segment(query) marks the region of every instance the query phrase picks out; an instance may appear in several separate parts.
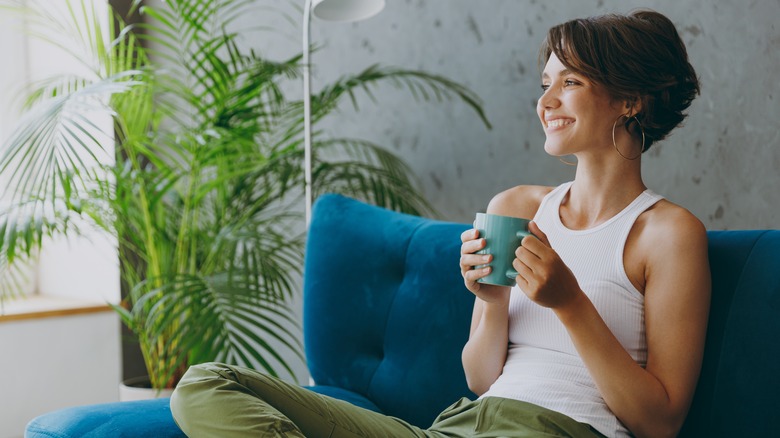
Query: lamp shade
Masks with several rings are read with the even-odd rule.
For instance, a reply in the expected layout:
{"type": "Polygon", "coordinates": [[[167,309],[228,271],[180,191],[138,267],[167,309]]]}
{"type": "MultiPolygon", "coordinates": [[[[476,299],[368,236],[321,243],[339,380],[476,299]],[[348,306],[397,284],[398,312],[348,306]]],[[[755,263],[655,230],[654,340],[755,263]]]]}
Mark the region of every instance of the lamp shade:
{"type": "Polygon", "coordinates": [[[370,17],[378,13],[384,8],[385,0],[313,0],[313,14],[321,19],[329,21],[339,21],[343,22],[350,21],[359,21],[370,17]]]}

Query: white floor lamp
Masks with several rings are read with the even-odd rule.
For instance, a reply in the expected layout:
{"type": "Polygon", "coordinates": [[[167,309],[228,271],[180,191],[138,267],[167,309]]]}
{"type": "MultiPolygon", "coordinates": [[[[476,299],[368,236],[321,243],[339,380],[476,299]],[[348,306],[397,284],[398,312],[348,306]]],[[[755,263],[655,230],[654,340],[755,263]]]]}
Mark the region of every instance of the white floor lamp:
{"type": "Polygon", "coordinates": [[[311,90],[310,67],[310,37],[311,13],[323,20],[345,22],[363,20],[376,14],[384,8],[385,0],[305,0],[303,20],[303,79],[304,109],[304,170],[305,192],[305,215],[306,227],[308,228],[311,218],[312,202],[312,193],[311,186],[312,182],[311,143],[311,90]]]}

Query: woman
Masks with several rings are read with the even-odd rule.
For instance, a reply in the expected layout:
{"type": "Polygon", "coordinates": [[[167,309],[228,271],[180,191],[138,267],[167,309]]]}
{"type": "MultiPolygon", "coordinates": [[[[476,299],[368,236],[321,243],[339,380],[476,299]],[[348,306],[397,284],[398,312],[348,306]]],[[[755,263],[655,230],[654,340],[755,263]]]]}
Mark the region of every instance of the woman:
{"type": "Polygon", "coordinates": [[[578,160],[575,180],[557,188],[517,187],[495,196],[487,212],[535,219],[529,227],[536,237],[525,237],[514,261],[518,286],[513,289],[477,283],[490,269],[474,267],[489,262],[491,256],[474,254],[486,244],[474,229],[463,233],[461,268],[466,286],[476,295],[470,338],[463,351],[463,364],[470,387],[481,396],[477,401],[460,400],[443,412],[429,429],[423,430],[399,420],[353,406],[243,368],[219,364],[196,365],[187,372],[170,401],[175,420],[189,436],[374,437],[531,437],[674,436],[681,426],[691,400],[700,367],[709,299],[709,280],[705,229],[692,214],[646,190],[641,178],[639,155],[679,124],[699,85],[675,28],[667,18],[655,12],[643,11],[626,16],[613,15],[569,22],[551,29],[540,54],[545,63],[538,112],[547,136],[545,150],[553,156],[574,155],[578,160]]]}
{"type": "Polygon", "coordinates": [[[698,81],[674,26],[666,17],[652,11],[638,11],[626,17],[613,15],[569,22],[551,29],[540,54],[546,62],[542,76],[542,93],[536,109],[547,136],[545,150],[553,156],[574,155],[577,159],[575,180],[555,188],[520,186],[499,194],[488,204],[488,213],[535,219],[528,227],[534,236],[526,237],[516,252],[517,289],[477,283],[491,268],[473,268],[490,261],[490,256],[474,254],[486,244],[474,229],[463,233],[461,268],[467,286],[476,296],[470,338],[462,354],[469,387],[482,398],[499,397],[525,401],[556,411],[588,424],[606,436],[675,437],[683,423],[694,392],[702,359],[710,290],[705,227],[689,212],[649,191],[642,181],[639,155],[677,126],[698,89],[698,81]]]}

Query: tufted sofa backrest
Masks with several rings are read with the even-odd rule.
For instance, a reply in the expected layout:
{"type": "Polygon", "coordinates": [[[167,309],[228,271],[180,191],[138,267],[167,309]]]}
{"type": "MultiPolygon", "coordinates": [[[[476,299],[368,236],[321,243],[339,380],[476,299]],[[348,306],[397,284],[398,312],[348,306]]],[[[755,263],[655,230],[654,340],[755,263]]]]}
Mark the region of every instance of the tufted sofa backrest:
{"type": "Polygon", "coordinates": [[[708,231],[710,265],[712,273],[712,299],[703,366],[694,401],[680,436],[693,438],[702,437],[739,437],[780,436],[780,230],[744,230],[740,231],[708,231]]]}
{"type": "Polygon", "coordinates": [[[417,425],[428,426],[439,412],[463,396],[473,397],[466,385],[460,357],[462,348],[467,340],[474,297],[464,286],[458,268],[460,242],[459,235],[469,226],[420,218],[375,207],[339,195],[326,195],[319,198],[314,208],[308,236],[304,277],[304,330],[305,350],[310,373],[316,383],[350,390],[368,398],[384,413],[403,418],[417,425]]]}

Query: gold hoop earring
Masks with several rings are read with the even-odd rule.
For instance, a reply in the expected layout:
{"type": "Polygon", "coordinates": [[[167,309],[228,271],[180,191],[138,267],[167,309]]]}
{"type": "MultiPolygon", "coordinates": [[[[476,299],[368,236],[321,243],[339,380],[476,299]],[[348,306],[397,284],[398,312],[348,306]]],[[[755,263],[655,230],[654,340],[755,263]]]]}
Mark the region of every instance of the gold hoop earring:
{"type": "Polygon", "coordinates": [[[613,146],[618,154],[625,159],[630,160],[635,160],[639,158],[643,152],[645,148],[645,135],[643,127],[635,115],[630,117],[626,115],[619,115],[613,124],[612,135],[613,146]],[[628,157],[621,153],[616,143],[615,138],[615,131],[617,123],[621,118],[625,118],[627,122],[630,118],[633,118],[639,126],[642,136],[642,144],[639,152],[640,153],[633,157],[628,157]]]}
{"type": "Polygon", "coordinates": [[[558,156],[558,160],[563,163],[570,166],[576,166],[577,164],[577,162],[570,162],[563,159],[559,157],[558,156]]]}

